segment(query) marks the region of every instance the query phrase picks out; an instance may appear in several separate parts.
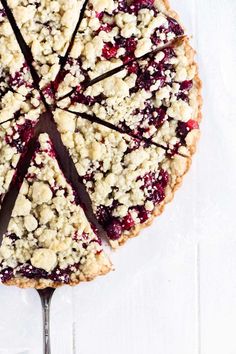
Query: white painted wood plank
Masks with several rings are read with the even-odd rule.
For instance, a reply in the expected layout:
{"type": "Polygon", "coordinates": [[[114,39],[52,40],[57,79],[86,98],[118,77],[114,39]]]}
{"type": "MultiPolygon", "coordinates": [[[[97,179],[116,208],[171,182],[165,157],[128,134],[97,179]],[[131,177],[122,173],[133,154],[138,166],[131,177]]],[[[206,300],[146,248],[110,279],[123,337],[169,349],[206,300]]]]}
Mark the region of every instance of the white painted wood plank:
{"type": "Polygon", "coordinates": [[[153,354],[159,353],[172,354],[197,354],[198,340],[197,328],[196,284],[195,272],[196,268],[195,247],[191,243],[167,241],[162,240],[159,245],[158,239],[153,236],[151,245],[147,242],[147,236],[141,240],[142,248],[136,241],[121,250],[114,256],[117,267],[116,273],[87,285],[83,285],[74,289],[74,300],[76,324],[76,353],[94,354],[95,350],[100,353],[107,354],[133,353],[138,354],[148,353],[153,354]]]}
{"type": "Polygon", "coordinates": [[[0,311],[1,315],[0,326],[0,354],[42,354],[41,320],[41,312],[39,300],[37,293],[33,290],[21,290],[13,287],[9,288],[10,287],[0,286],[0,311]]]}
{"type": "Polygon", "coordinates": [[[200,268],[201,290],[200,294],[201,300],[201,354],[236,354],[236,339],[235,335],[236,321],[236,278],[235,274],[236,264],[236,241],[228,241],[227,239],[216,242],[202,242],[200,249],[200,268]]]}
{"type": "Polygon", "coordinates": [[[236,153],[236,142],[235,138],[236,126],[235,114],[236,110],[236,93],[235,89],[236,75],[236,26],[235,22],[236,10],[236,2],[228,0],[224,1],[198,0],[199,8],[198,22],[199,36],[198,47],[199,45],[199,61],[201,66],[204,85],[204,118],[202,126],[202,137],[200,145],[200,152],[197,157],[197,166],[198,188],[199,192],[196,197],[196,214],[199,220],[197,231],[201,239],[210,238],[214,239],[217,237],[230,238],[234,237],[236,223],[234,215],[234,203],[236,195],[235,181],[236,177],[235,159],[236,153]]]}
{"type": "MultiPolygon", "coordinates": [[[[10,287],[0,286],[0,311],[1,315],[0,326],[0,354],[42,354],[43,347],[42,336],[42,327],[41,306],[38,294],[33,290],[21,290],[14,287],[10,287]]],[[[62,289],[58,289],[54,295],[52,303],[51,320],[52,324],[51,328],[52,336],[52,347],[53,353],[62,354],[73,354],[73,321],[71,297],[71,290],[68,286],[62,289]]]]}
{"type": "Polygon", "coordinates": [[[69,287],[62,287],[64,288],[57,289],[53,296],[51,312],[51,326],[52,348],[52,354],[73,354],[73,323],[74,321],[73,316],[72,289],[69,287]]]}
{"type": "Polygon", "coordinates": [[[235,230],[236,226],[235,211],[235,203],[236,195],[235,180],[236,176],[235,161],[236,145],[235,141],[236,123],[235,117],[236,107],[236,93],[234,88],[236,77],[236,27],[235,23],[236,9],[235,1],[228,0],[224,1],[198,0],[197,21],[199,61],[201,66],[204,85],[204,96],[205,100],[202,139],[197,164],[198,193],[195,200],[196,205],[197,225],[196,229],[200,243],[200,316],[201,330],[200,335],[201,341],[200,354],[235,354],[236,346],[234,330],[236,321],[235,292],[235,230]]]}

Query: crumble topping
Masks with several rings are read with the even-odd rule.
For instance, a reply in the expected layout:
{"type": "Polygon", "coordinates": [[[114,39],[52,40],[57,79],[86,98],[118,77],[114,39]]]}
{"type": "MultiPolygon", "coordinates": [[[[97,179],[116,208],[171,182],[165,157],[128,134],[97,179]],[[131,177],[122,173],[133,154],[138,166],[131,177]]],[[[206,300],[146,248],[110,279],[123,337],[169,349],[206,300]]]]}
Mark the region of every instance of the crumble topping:
{"type": "Polygon", "coordinates": [[[195,86],[194,79],[196,72],[196,67],[192,58],[187,55],[188,45],[184,42],[176,48],[167,48],[162,51],[150,56],[146,59],[137,61],[127,66],[119,73],[98,82],[90,86],[85,90],[77,90],[74,94],[58,103],[63,108],[68,107],[71,111],[91,114],[120,128],[125,132],[131,133],[136,136],[151,139],[153,143],[158,143],[170,148],[172,153],[183,152],[188,154],[188,145],[191,146],[192,139],[187,138],[191,131],[191,136],[198,134],[198,124],[195,120],[198,114],[198,109],[195,102],[197,88],[195,86]]]}
{"type": "Polygon", "coordinates": [[[44,248],[40,249],[36,249],[33,253],[31,260],[31,264],[36,268],[39,268],[44,270],[47,272],[49,272],[53,270],[57,265],[57,257],[55,252],[49,249],[45,249],[44,248]]]}
{"type": "Polygon", "coordinates": [[[7,18],[4,10],[0,2],[0,49],[1,47],[0,56],[0,91],[1,95],[9,90],[13,90],[23,95],[29,94],[32,90],[33,84],[29,69],[25,61],[25,59],[18,44],[11,26],[7,18]]]}
{"type": "Polygon", "coordinates": [[[35,62],[35,67],[42,78],[41,83],[41,87],[45,86],[55,79],[60,67],[60,57],[65,55],[67,49],[72,35],[77,23],[84,0],[72,0],[68,1],[64,0],[57,1],[47,0],[38,1],[18,0],[11,0],[7,2],[12,10],[18,26],[26,42],[31,49],[35,62]]]}
{"type": "Polygon", "coordinates": [[[59,86],[59,96],[67,93],[71,88],[79,85],[83,80],[92,79],[106,72],[110,62],[115,67],[119,66],[152,51],[179,36],[183,35],[184,32],[180,25],[172,18],[160,12],[152,1],[146,1],[135,0],[131,2],[127,2],[122,0],[106,1],[97,0],[95,1],[89,1],[72,49],[65,68],[63,83],[59,86]]]}
{"type": "Polygon", "coordinates": [[[32,100],[28,100],[18,94],[10,92],[2,99],[1,105],[0,118],[0,209],[4,197],[9,188],[11,182],[16,170],[17,164],[19,161],[21,154],[25,152],[27,148],[27,144],[33,134],[34,128],[43,109],[37,102],[36,107],[31,103],[35,101],[34,97],[32,100]]]}
{"type": "Polygon", "coordinates": [[[91,278],[98,274],[105,267],[110,268],[110,262],[103,252],[101,242],[96,234],[96,230],[88,222],[81,206],[76,204],[74,192],[72,188],[67,182],[60,169],[51,144],[46,133],[39,136],[39,145],[29,168],[14,208],[7,232],[4,236],[0,251],[0,277],[4,282],[5,269],[11,268],[11,277],[41,278],[52,281],[66,283],[78,279],[91,278]]]}
{"type": "Polygon", "coordinates": [[[94,123],[93,124],[68,112],[57,110],[55,113],[55,120],[62,135],[63,143],[67,146],[76,166],[79,175],[83,177],[83,181],[90,195],[93,205],[93,209],[99,220],[106,229],[111,240],[119,239],[122,233],[129,230],[135,225],[145,222],[150,216],[156,206],[162,203],[176,184],[178,179],[185,173],[188,163],[187,159],[178,155],[168,158],[165,150],[132,138],[126,134],[121,134],[110,129],[94,123]],[[69,121],[73,121],[73,131],[68,131],[64,128],[63,123],[67,116],[69,121]],[[114,231],[111,226],[115,222],[119,227],[119,231],[114,231]],[[127,217],[130,221],[126,224],[127,217]]]}

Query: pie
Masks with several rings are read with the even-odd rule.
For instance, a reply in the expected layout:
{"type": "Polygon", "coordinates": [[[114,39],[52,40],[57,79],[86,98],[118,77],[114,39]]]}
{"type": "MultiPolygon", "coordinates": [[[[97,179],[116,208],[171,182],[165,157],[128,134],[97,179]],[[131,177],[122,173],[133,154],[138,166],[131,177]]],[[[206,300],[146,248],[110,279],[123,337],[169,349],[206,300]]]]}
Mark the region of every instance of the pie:
{"type": "Polygon", "coordinates": [[[201,118],[201,83],[194,57],[194,52],[176,14],[165,0],[53,0],[1,0],[0,11],[0,232],[1,239],[0,254],[0,279],[3,284],[37,288],[56,287],[65,284],[74,285],[109,272],[113,267],[106,250],[107,240],[113,249],[125,243],[162,212],[166,203],[170,201],[190,166],[199,136],[199,125],[201,118]]]}

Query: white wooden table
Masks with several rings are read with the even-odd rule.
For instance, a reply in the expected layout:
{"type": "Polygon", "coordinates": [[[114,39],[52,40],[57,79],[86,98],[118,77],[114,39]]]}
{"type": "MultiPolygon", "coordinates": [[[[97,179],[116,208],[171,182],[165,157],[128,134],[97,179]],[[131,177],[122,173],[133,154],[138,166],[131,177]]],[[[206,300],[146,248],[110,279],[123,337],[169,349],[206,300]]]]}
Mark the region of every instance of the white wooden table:
{"type": "MultiPolygon", "coordinates": [[[[52,312],[52,322],[53,354],[214,354],[236,354],[236,193],[236,0],[172,0],[172,5],[180,13],[188,32],[194,35],[193,43],[198,52],[198,59],[204,84],[204,119],[202,125],[202,137],[197,155],[183,186],[165,212],[157,221],[138,238],[131,241],[113,255],[116,272],[89,284],[85,284],[73,289],[67,287],[57,290],[53,301],[52,312]]],[[[0,354],[42,354],[41,321],[41,310],[38,296],[34,290],[22,290],[0,286],[0,354]]]]}

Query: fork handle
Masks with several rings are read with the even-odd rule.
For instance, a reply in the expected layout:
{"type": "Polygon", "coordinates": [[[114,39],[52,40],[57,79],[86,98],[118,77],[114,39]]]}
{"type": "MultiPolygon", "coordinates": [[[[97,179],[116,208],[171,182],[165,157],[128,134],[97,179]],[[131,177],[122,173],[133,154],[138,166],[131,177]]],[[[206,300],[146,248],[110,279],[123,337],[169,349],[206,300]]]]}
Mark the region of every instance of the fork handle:
{"type": "Polygon", "coordinates": [[[46,354],[51,354],[50,337],[50,306],[52,297],[55,290],[56,289],[50,288],[45,288],[47,289],[43,289],[37,290],[41,300],[42,309],[43,321],[43,346],[44,350],[43,353],[46,354]]]}

